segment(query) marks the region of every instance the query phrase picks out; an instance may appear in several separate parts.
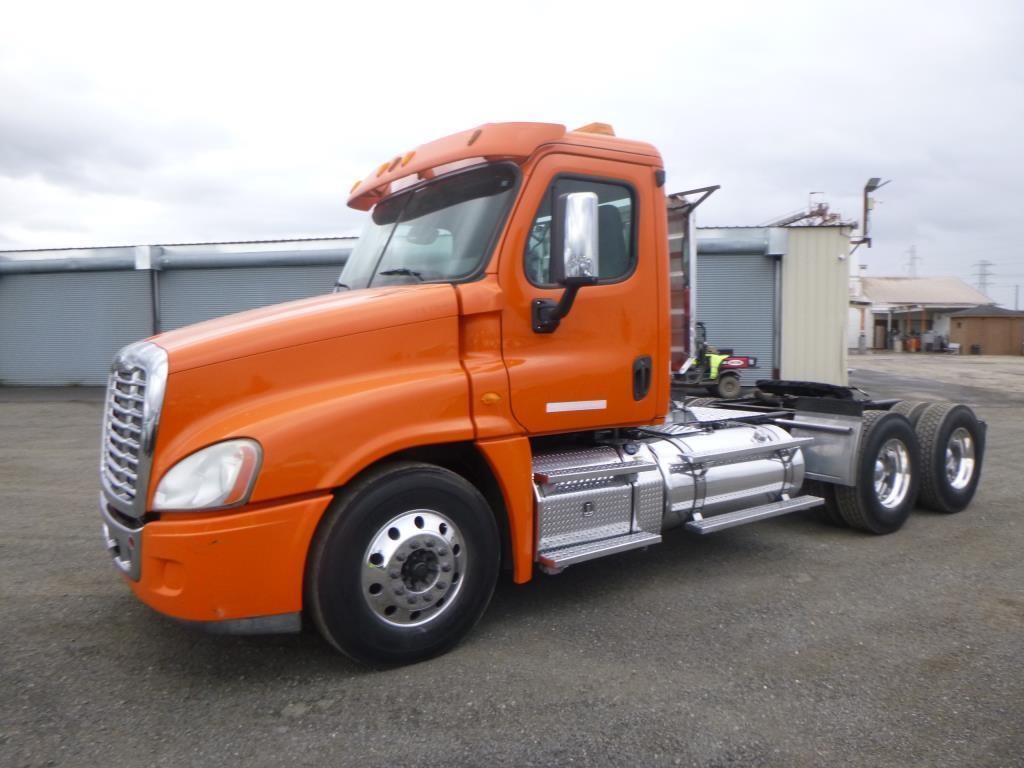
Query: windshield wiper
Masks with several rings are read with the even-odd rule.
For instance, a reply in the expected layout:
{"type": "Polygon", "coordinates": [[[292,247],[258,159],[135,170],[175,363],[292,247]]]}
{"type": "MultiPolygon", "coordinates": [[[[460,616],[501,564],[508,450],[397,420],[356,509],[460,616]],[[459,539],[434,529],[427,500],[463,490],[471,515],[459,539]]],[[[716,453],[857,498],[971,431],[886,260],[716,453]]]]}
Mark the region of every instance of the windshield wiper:
{"type": "Polygon", "coordinates": [[[343,290],[348,291],[346,290],[351,290],[350,286],[346,284],[339,281],[335,283],[335,285],[333,289],[333,293],[337,293],[343,290]]]}
{"type": "Polygon", "coordinates": [[[424,279],[423,275],[419,272],[412,270],[408,268],[402,267],[379,272],[378,274],[382,276],[411,276],[422,282],[424,279]]]}

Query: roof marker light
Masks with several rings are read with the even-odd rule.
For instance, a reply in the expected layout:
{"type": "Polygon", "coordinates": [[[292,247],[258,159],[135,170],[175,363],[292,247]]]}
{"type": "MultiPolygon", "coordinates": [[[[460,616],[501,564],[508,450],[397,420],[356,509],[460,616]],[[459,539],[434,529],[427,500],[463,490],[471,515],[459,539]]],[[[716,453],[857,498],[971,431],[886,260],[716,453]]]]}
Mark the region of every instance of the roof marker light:
{"type": "Polygon", "coordinates": [[[611,136],[616,136],[613,128],[610,124],[598,122],[593,122],[576,129],[574,132],[596,134],[611,136]]]}
{"type": "Polygon", "coordinates": [[[413,158],[415,154],[415,151],[411,151],[407,153],[402,159],[401,164],[404,168],[413,158]]]}
{"type": "Polygon", "coordinates": [[[467,146],[472,146],[479,138],[482,133],[482,129],[476,129],[467,142],[467,146]]]}

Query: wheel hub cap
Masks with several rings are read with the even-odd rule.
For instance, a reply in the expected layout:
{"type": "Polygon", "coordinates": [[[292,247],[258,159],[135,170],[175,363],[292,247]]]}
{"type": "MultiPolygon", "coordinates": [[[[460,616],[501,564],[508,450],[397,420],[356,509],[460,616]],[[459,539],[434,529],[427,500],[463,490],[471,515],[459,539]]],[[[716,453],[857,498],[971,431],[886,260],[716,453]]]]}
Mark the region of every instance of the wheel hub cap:
{"type": "Polygon", "coordinates": [[[969,484],[974,474],[975,462],[975,453],[974,442],[969,432],[961,427],[953,431],[947,444],[945,458],[945,470],[948,483],[953,489],[962,490],[969,484]]]}
{"type": "Polygon", "coordinates": [[[900,440],[894,438],[887,441],[882,447],[876,459],[873,476],[875,493],[880,504],[888,509],[894,509],[902,504],[910,487],[911,475],[909,455],[906,445],[900,440]]]}
{"type": "Polygon", "coordinates": [[[434,510],[418,509],[398,515],[377,531],[364,555],[361,574],[362,595],[368,606],[382,620],[395,626],[419,626],[435,619],[452,604],[460,590],[466,563],[466,554],[459,531],[449,518],[434,510]]]}

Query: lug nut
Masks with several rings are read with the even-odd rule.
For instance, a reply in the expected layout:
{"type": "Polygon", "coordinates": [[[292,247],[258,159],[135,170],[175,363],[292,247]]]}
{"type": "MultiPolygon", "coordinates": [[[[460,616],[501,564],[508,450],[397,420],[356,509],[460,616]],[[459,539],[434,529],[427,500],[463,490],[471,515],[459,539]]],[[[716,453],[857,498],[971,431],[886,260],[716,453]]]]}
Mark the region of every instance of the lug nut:
{"type": "Polygon", "coordinates": [[[451,571],[451,566],[447,564],[445,564],[441,566],[441,570],[446,573],[451,571]]]}

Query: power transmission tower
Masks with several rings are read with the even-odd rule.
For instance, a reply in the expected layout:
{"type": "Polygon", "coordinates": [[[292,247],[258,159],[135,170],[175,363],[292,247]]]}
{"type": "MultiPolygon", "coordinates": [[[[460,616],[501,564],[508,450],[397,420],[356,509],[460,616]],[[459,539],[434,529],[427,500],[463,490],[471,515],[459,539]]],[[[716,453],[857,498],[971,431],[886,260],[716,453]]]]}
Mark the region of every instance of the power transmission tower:
{"type": "Polygon", "coordinates": [[[977,286],[979,291],[987,296],[989,284],[992,273],[990,269],[994,264],[987,260],[981,260],[973,265],[977,270],[973,273],[977,279],[977,286]]]}
{"type": "Polygon", "coordinates": [[[911,277],[917,277],[917,262],[921,260],[916,251],[916,245],[911,245],[908,251],[907,268],[911,277]]]}

